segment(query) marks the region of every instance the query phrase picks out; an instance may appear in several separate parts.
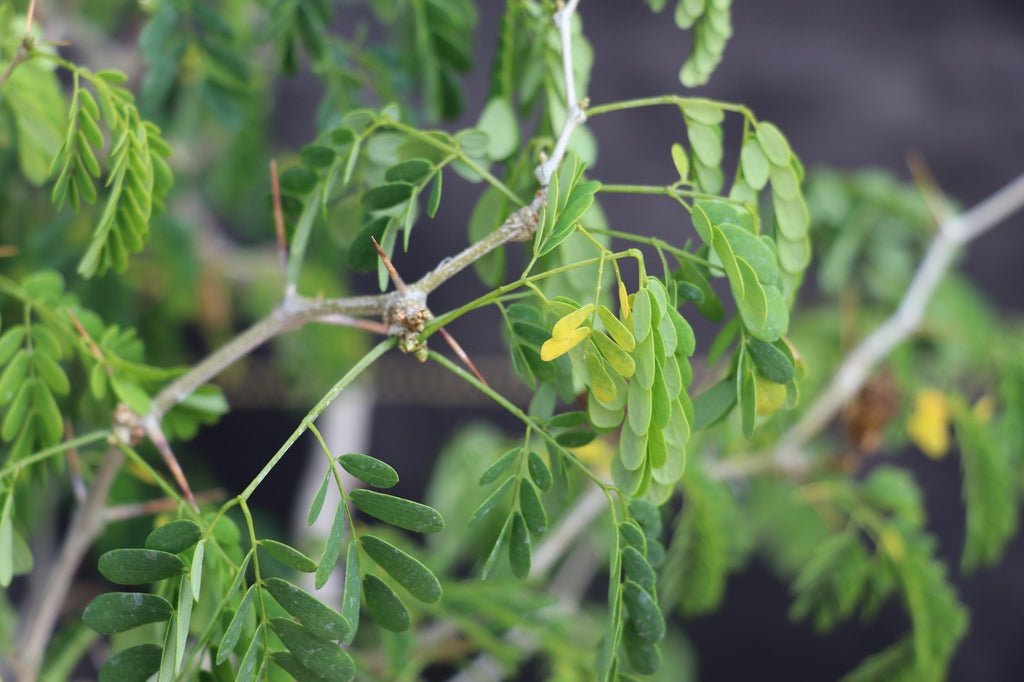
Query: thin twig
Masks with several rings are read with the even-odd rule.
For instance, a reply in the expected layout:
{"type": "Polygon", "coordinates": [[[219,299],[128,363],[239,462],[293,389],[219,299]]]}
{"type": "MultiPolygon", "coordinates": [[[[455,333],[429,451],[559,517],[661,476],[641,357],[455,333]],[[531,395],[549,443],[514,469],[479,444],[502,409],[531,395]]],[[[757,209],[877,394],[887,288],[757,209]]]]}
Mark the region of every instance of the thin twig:
{"type": "Polygon", "coordinates": [[[185,475],[157,419],[148,417],[142,420],[142,425],[148,437],[157,449],[186,499],[197,512],[198,505],[185,475]]]}
{"type": "Polygon", "coordinates": [[[287,271],[288,248],[284,222],[276,160],[272,159],[269,163],[273,209],[273,214],[279,259],[283,270],[287,271]]]}
{"type": "MultiPolygon", "coordinates": [[[[178,500],[168,497],[158,499],[120,505],[106,508],[103,512],[103,518],[105,523],[127,520],[143,516],[153,515],[177,510],[179,505],[178,500]]],[[[201,504],[223,501],[227,496],[226,490],[219,488],[197,492],[194,497],[196,503],[201,504]]]]}

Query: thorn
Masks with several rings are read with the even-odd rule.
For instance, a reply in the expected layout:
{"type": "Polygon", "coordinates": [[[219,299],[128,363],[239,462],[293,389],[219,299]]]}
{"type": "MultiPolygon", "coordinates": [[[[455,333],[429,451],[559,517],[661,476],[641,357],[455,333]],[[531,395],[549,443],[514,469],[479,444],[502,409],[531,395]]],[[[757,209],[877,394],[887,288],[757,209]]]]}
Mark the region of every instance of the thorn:
{"type": "Polygon", "coordinates": [[[371,240],[391,278],[397,290],[404,294],[407,290],[407,286],[394,267],[390,259],[375,238],[371,236],[371,240]]]}
{"type": "Polygon", "coordinates": [[[438,329],[438,331],[452,350],[474,375],[478,380],[486,386],[490,385],[469,357],[461,346],[447,330],[442,327],[438,329]]]}
{"type": "Polygon", "coordinates": [[[87,344],[90,352],[99,363],[104,365],[108,373],[111,374],[111,368],[106,364],[101,350],[78,319],[71,307],[67,307],[66,311],[77,331],[87,344]]]}
{"type": "Polygon", "coordinates": [[[274,224],[280,263],[283,271],[287,270],[288,250],[281,199],[276,160],[271,159],[269,163],[271,182],[274,224]]]}
{"type": "Polygon", "coordinates": [[[915,183],[923,198],[936,225],[940,225],[955,213],[938,185],[924,157],[918,153],[912,152],[907,155],[906,162],[915,183]]]}
{"type": "Polygon", "coordinates": [[[143,420],[145,431],[163,458],[168,468],[185,497],[195,511],[199,511],[194,495],[181,467],[156,419],[150,417],[143,420]]]}

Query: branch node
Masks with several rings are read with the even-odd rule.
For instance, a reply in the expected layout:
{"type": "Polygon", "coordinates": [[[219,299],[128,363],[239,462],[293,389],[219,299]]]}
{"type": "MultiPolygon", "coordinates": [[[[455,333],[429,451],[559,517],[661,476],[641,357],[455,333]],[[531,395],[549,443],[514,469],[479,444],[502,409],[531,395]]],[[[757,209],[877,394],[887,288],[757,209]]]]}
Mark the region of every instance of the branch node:
{"type": "Polygon", "coordinates": [[[433,317],[426,304],[426,293],[413,289],[408,289],[391,298],[385,308],[383,319],[388,328],[389,334],[398,338],[398,347],[401,352],[414,354],[420,361],[425,361],[427,352],[426,343],[420,338],[427,322],[433,317]]]}

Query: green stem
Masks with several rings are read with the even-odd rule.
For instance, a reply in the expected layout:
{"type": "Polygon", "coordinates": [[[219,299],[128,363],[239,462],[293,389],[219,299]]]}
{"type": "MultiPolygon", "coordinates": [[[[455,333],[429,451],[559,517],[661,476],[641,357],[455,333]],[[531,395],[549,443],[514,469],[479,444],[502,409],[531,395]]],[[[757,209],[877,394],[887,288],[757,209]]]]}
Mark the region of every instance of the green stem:
{"type": "Polygon", "coordinates": [[[74,448],[82,447],[107,438],[111,433],[106,430],[101,430],[72,439],[39,451],[9,464],[0,471],[0,480],[26,467],[53,456],[74,448]]]}
{"type": "Polygon", "coordinates": [[[158,473],[151,466],[139,453],[130,446],[119,442],[115,445],[133,462],[152,478],[157,486],[169,497],[173,499],[181,506],[190,510],[193,508],[181,497],[176,488],[169,483],[158,473]]]}
{"type": "Polygon", "coordinates": [[[709,261],[696,255],[670,244],[659,238],[642,236],[631,233],[613,230],[591,229],[592,233],[606,235],[635,243],[648,245],[665,251],[679,257],[707,267],[717,267],[709,261]]]}
{"type": "MultiPolygon", "coordinates": [[[[245,499],[239,496],[238,502],[246,522],[251,545],[252,559],[253,568],[254,572],[255,584],[260,585],[262,582],[261,571],[259,562],[258,543],[256,536],[255,529],[251,513],[245,499]]],[[[265,624],[268,620],[266,606],[262,589],[257,588],[256,591],[260,606],[261,618],[261,622],[265,624]]],[[[269,634],[264,626],[264,657],[269,650],[269,634]]]]}
{"type": "Polygon", "coordinates": [[[489,386],[481,382],[474,376],[435,351],[429,351],[429,357],[476,388],[536,432],[557,451],[569,460],[576,466],[593,482],[607,494],[615,488],[598,477],[552,436],[544,430],[528,415],[517,406],[489,386]]]}
{"type": "Polygon", "coordinates": [[[717,101],[704,98],[695,98],[672,95],[659,96],[614,102],[602,105],[590,106],[587,110],[587,117],[591,118],[607,113],[654,106],[671,105],[680,106],[693,105],[697,104],[711,106],[727,111],[738,113],[753,120],[753,115],[749,108],[739,104],[717,101]]]}
{"type": "Polygon", "coordinates": [[[396,339],[392,337],[381,342],[372,349],[343,376],[306,415],[300,424],[239,496],[239,503],[244,505],[244,501],[248,499],[295,442],[342,391],[375,361],[395,345],[396,339]]]}

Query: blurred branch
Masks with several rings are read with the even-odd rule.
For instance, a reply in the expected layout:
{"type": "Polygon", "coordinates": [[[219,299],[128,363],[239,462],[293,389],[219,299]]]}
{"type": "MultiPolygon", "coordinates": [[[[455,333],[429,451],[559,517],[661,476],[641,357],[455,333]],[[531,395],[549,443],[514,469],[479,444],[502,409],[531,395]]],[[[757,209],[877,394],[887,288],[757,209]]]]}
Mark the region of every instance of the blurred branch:
{"type": "Polygon", "coordinates": [[[913,334],[920,324],[929,302],[960,249],[1001,222],[1024,206],[1024,175],[1020,175],[1003,188],[965,213],[948,217],[940,222],[935,239],[931,243],[897,309],[877,328],[847,355],[828,386],[812,403],[801,419],[784,435],[772,453],[733,462],[726,460],[717,464],[712,471],[717,477],[728,478],[777,469],[790,473],[802,473],[809,465],[803,447],[824,429],[841,409],[863,386],[873,368],[897,346],[913,334]]]}

